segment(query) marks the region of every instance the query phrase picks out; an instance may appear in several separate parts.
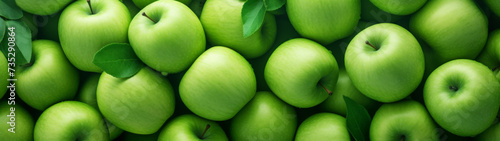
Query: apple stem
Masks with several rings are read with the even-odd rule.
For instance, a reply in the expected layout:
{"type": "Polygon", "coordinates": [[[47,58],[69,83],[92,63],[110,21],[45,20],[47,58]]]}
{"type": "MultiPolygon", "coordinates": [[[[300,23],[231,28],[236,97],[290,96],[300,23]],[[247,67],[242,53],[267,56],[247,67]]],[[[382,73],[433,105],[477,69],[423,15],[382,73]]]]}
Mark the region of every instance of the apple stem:
{"type": "Polygon", "coordinates": [[[376,50],[378,49],[368,41],[365,41],[366,44],[370,46],[376,50]]]}
{"type": "Polygon", "coordinates": [[[155,23],[157,22],[150,17],[144,12],[141,14],[146,17],[155,23]]]}
{"type": "Polygon", "coordinates": [[[207,124],[205,129],[202,134],[201,137],[203,139],[205,134],[210,127],[210,124],[207,124]]]}
{"type": "Polygon", "coordinates": [[[325,89],[328,94],[328,95],[332,95],[332,92],[323,85],[322,84],[318,84],[321,86],[325,89]]]}
{"type": "Polygon", "coordinates": [[[89,6],[91,13],[91,14],[95,14],[94,13],[92,9],[90,0],[87,0],[87,2],[89,6]]]}

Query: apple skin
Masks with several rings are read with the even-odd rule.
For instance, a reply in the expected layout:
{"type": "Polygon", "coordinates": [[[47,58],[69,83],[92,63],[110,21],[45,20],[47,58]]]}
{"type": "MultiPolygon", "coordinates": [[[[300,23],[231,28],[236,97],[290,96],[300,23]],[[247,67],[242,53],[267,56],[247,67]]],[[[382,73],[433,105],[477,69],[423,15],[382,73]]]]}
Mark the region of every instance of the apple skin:
{"type": "Polygon", "coordinates": [[[420,9],[427,1],[428,0],[370,0],[375,6],[389,13],[397,15],[408,15],[413,13],[420,9]]]}
{"type": "Polygon", "coordinates": [[[127,8],[124,4],[117,0],[92,0],[90,1],[95,13],[91,14],[87,1],[83,0],[77,0],[64,9],[60,16],[58,28],[61,45],[66,56],[73,65],[80,70],[91,72],[102,72],[101,69],[92,63],[93,58],[96,52],[109,43],[123,43],[127,42],[127,32],[129,25],[131,19],[127,8]]]}
{"type": "Polygon", "coordinates": [[[425,83],[423,96],[425,104],[430,114],[439,125],[451,133],[461,136],[474,136],[486,130],[493,122],[499,110],[500,102],[500,83],[496,79],[492,71],[480,63],[472,60],[462,59],[457,59],[443,64],[432,72],[425,83]]]}
{"type": "Polygon", "coordinates": [[[488,34],[488,19],[475,4],[472,0],[431,0],[410,18],[410,30],[416,37],[420,38],[429,45],[433,52],[438,56],[435,60],[441,64],[454,59],[472,59],[476,58],[483,48],[486,42],[488,34]]]}
{"type": "Polygon", "coordinates": [[[138,73],[131,77],[127,78],[116,78],[104,72],[100,77],[97,88],[97,102],[100,110],[103,115],[107,119],[113,124],[123,130],[137,134],[152,134],[159,130],[168,118],[173,114],[175,105],[174,92],[172,87],[168,80],[156,72],[146,67],[141,69],[138,73]]]}
{"type": "Polygon", "coordinates": [[[411,94],[418,86],[422,80],[425,66],[424,56],[421,48],[418,42],[412,34],[398,25],[389,23],[382,23],[368,27],[356,35],[348,45],[345,56],[345,63],[346,71],[353,83],[359,91],[369,98],[382,102],[393,102],[401,100],[411,94]],[[374,47],[367,44],[369,41],[374,47]]]}
{"type": "Polygon", "coordinates": [[[299,34],[306,38],[314,40],[324,45],[326,45],[343,38],[353,33],[356,26],[360,18],[361,12],[360,0],[318,0],[314,1],[308,0],[288,0],[287,3],[286,8],[288,16],[292,24],[299,34]]]}
{"type": "MultiPolygon", "coordinates": [[[[96,109],[99,109],[97,102],[96,92],[100,76],[100,74],[92,73],[91,72],[86,79],[81,85],[76,99],[89,105],[96,109]]],[[[107,128],[109,131],[109,135],[111,140],[113,140],[123,133],[123,130],[117,127],[105,119],[104,120],[106,123],[107,128]]]]}
{"type": "Polygon", "coordinates": [[[411,140],[423,140],[436,141],[439,139],[436,130],[437,128],[432,119],[423,105],[415,101],[400,101],[400,102],[385,104],[380,107],[375,114],[373,118],[372,122],[370,126],[370,141],[411,140]]]}
{"type": "Polygon", "coordinates": [[[186,115],[182,115],[177,117],[172,120],[162,129],[158,138],[158,141],[202,141],[200,140],[209,141],[229,141],[225,133],[221,127],[215,122],[207,120],[191,114],[186,115]],[[211,127],[207,129],[205,135],[201,137],[206,128],[207,124],[211,127]]]}
{"type": "Polygon", "coordinates": [[[76,94],[78,89],[79,79],[78,71],[71,65],[64,55],[60,45],[56,42],[48,40],[37,40],[32,42],[33,51],[32,60],[32,64],[16,67],[16,91],[18,96],[28,105],[38,110],[43,110],[51,105],[60,101],[72,99],[76,94]]]}
{"type": "Polygon", "coordinates": [[[276,37],[276,23],[274,15],[266,12],[261,28],[252,35],[246,38],[243,37],[243,24],[241,18],[241,11],[245,1],[239,0],[207,0],[203,8],[200,19],[205,31],[209,43],[216,46],[226,46],[236,51],[246,58],[255,58],[260,56],[267,52],[272,45],[276,37]]]}
{"type": "Polygon", "coordinates": [[[301,123],[297,130],[297,135],[296,133],[295,141],[312,141],[310,140],[319,141],[350,141],[350,137],[349,133],[347,129],[346,120],[345,118],[339,115],[331,113],[318,113],[311,116],[301,123]]]}
{"type": "Polygon", "coordinates": [[[500,140],[500,124],[498,123],[498,119],[496,119],[495,123],[491,125],[488,129],[477,136],[475,138],[476,141],[496,141],[500,140]]]}
{"type": "Polygon", "coordinates": [[[17,141],[32,141],[33,139],[33,131],[35,122],[33,118],[28,111],[19,104],[18,104],[14,106],[9,105],[7,101],[3,100],[0,103],[0,122],[3,124],[0,124],[0,129],[2,130],[0,133],[1,138],[2,136],[2,140],[17,141]],[[7,130],[11,127],[9,122],[11,122],[9,115],[11,114],[11,107],[13,107],[15,111],[14,110],[15,118],[15,133],[10,132],[7,130]]]}
{"type": "Polygon", "coordinates": [[[98,111],[90,106],[84,103],[75,101],[65,101],[56,104],[50,107],[41,114],[37,121],[35,125],[34,132],[34,140],[39,141],[53,141],[70,140],[93,141],[104,141],[109,140],[108,132],[105,125],[104,121],[98,111]]]}
{"type": "Polygon", "coordinates": [[[484,0],[494,14],[496,14],[496,16],[500,17],[500,1],[496,0],[484,0]]]}
{"type": "Polygon", "coordinates": [[[130,43],[134,51],[143,62],[152,68],[158,71],[172,73],[177,73],[188,68],[194,61],[205,49],[205,35],[201,23],[194,13],[185,5],[179,2],[171,0],[160,0],[162,1],[157,1],[147,6],[136,15],[130,24],[129,31],[129,37],[130,43]],[[150,17],[158,23],[156,23],[141,14],[145,13],[150,17]]]}
{"type": "Polygon", "coordinates": [[[480,53],[476,59],[477,61],[482,63],[489,68],[492,69],[497,67],[500,66],[500,30],[495,30],[491,32],[490,31],[487,42],[484,48],[481,53],[480,53]]]}
{"type": "Polygon", "coordinates": [[[320,108],[326,111],[335,113],[346,117],[347,109],[343,96],[346,96],[357,102],[359,104],[363,106],[370,112],[371,111],[375,111],[377,107],[378,109],[379,104],[378,102],[369,98],[364,95],[354,86],[347,73],[344,69],[340,69],[337,84],[333,89],[332,91],[332,95],[330,96],[323,102],[319,105],[320,108]]]}
{"type": "Polygon", "coordinates": [[[61,10],[65,8],[69,3],[73,2],[73,0],[42,0],[44,1],[36,0],[15,0],[16,4],[24,11],[34,14],[39,15],[50,15],[56,13],[61,10]]]}
{"type": "MultiPolygon", "coordinates": [[[[142,9],[152,3],[156,1],[159,1],[157,0],[132,0],[133,3],[140,9],[142,9]]],[[[178,1],[186,5],[190,4],[192,0],[175,0],[178,1]]]]}
{"type": "Polygon", "coordinates": [[[243,108],[245,104],[249,102],[256,93],[256,79],[252,68],[248,62],[238,53],[226,47],[217,46],[209,49],[200,56],[187,71],[180,82],[179,87],[179,93],[183,102],[191,111],[197,115],[210,120],[219,121],[227,120],[233,117],[243,108]]]}
{"type": "Polygon", "coordinates": [[[239,141],[265,140],[280,141],[288,141],[293,140],[297,126],[297,116],[294,108],[282,101],[277,97],[273,94],[269,92],[257,92],[253,99],[231,120],[230,131],[232,140],[239,141]]]}
{"type": "Polygon", "coordinates": [[[7,91],[7,86],[9,85],[9,81],[6,80],[10,78],[10,76],[6,70],[8,70],[8,63],[7,59],[3,53],[1,53],[0,58],[0,70],[5,70],[0,72],[0,80],[2,80],[4,81],[0,81],[0,98],[2,98],[5,94],[7,91]]]}

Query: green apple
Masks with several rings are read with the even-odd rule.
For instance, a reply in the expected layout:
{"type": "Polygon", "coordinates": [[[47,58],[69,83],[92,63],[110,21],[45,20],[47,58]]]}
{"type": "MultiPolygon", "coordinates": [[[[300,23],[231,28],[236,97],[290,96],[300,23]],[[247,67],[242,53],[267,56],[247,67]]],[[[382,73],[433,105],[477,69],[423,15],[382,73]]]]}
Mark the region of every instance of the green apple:
{"type": "Polygon", "coordinates": [[[346,120],[345,118],[339,115],[331,113],[318,113],[311,116],[301,123],[297,130],[297,135],[296,133],[295,141],[313,141],[311,140],[318,141],[350,141],[350,137],[349,133],[347,129],[346,120]]]}
{"type": "Polygon", "coordinates": [[[273,94],[269,92],[257,92],[253,99],[231,120],[230,131],[232,140],[239,141],[254,141],[258,140],[281,141],[292,141],[297,127],[297,116],[294,108],[282,101],[273,94]]]}
{"type": "Polygon", "coordinates": [[[389,13],[397,15],[408,15],[413,13],[420,9],[427,1],[428,0],[370,0],[375,6],[389,13]]]}
{"type": "Polygon", "coordinates": [[[332,95],[330,96],[323,102],[319,105],[320,108],[326,111],[336,113],[340,115],[345,116],[347,112],[347,109],[343,96],[346,96],[357,102],[359,104],[363,106],[369,111],[375,111],[379,104],[375,101],[367,97],[360,92],[353,84],[345,70],[346,69],[340,69],[339,74],[338,80],[336,85],[333,89],[332,91],[332,95]]]}
{"type": "Polygon", "coordinates": [[[256,93],[256,79],[252,68],[248,62],[238,53],[226,47],[217,46],[209,49],[200,56],[187,71],[180,82],[179,87],[179,93],[183,102],[191,111],[197,115],[210,120],[221,121],[227,120],[233,117],[243,108],[245,104],[249,102],[256,93]]]}
{"type": "Polygon", "coordinates": [[[402,17],[402,16],[391,14],[384,11],[375,6],[370,0],[361,0],[361,20],[372,22],[380,23],[393,22],[400,20],[402,17]]]}
{"type": "Polygon", "coordinates": [[[79,79],[78,71],[70,63],[65,57],[60,45],[56,42],[48,40],[37,40],[32,42],[33,51],[31,64],[29,64],[16,67],[16,91],[19,97],[30,106],[38,110],[43,110],[51,105],[60,101],[72,99],[76,94],[78,89],[79,79]]]}
{"type": "Polygon", "coordinates": [[[168,118],[173,114],[175,105],[174,92],[172,87],[168,80],[158,73],[150,69],[145,67],[132,77],[128,78],[116,78],[104,72],[100,77],[97,88],[97,102],[100,110],[104,117],[119,128],[132,133],[141,134],[152,134],[159,130],[168,118]]]}
{"type": "Polygon", "coordinates": [[[122,3],[126,6],[129,11],[130,17],[134,17],[141,9],[140,9],[134,4],[132,0],[123,0],[122,3]]]}
{"type": "Polygon", "coordinates": [[[415,101],[402,101],[394,103],[385,104],[380,107],[376,112],[371,123],[370,128],[370,141],[385,141],[414,140],[416,141],[421,140],[438,141],[438,135],[436,131],[437,128],[432,119],[423,105],[415,101]]]}
{"type": "Polygon", "coordinates": [[[73,2],[73,0],[15,0],[16,4],[24,11],[34,14],[39,15],[50,15],[56,13],[61,10],[65,8],[69,3],[73,2]]]}
{"type": "Polygon", "coordinates": [[[446,63],[440,66],[432,72],[425,83],[423,96],[424,96],[425,105],[433,118],[441,127],[454,134],[461,136],[474,136],[486,130],[493,122],[499,110],[500,102],[500,83],[496,79],[492,71],[480,63],[472,60],[462,59],[457,59],[446,63]]]}
{"type": "Polygon", "coordinates": [[[393,102],[398,101],[410,95],[419,85],[423,77],[425,65],[423,52],[418,42],[412,34],[398,25],[390,23],[382,23],[368,27],[356,35],[348,45],[345,56],[345,64],[346,70],[352,82],[361,93],[372,99],[382,102],[393,102]]]}
{"type": "Polygon", "coordinates": [[[127,42],[127,32],[129,25],[131,19],[127,8],[124,4],[117,0],[90,0],[90,2],[83,0],[77,0],[64,9],[60,16],[58,28],[61,45],[65,54],[71,63],[77,68],[83,71],[96,72],[101,72],[102,70],[92,63],[94,54],[104,46],[110,43],[122,43],[127,42]]]}
{"type": "MultiPolygon", "coordinates": [[[[2,137],[2,140],[15,141],[33,141],[33,131],[35,122],[29,112],[19,104],[15,105],[10,105],[8,101],[2,100],[0,103],[0,122],[3,124],[0,124],[0,129],[2,130],[0,133],[0,137],[2,137]]],[[[10,103],[13,104],[15,103],[10,103]]]]}
{"type": "Polygon", "coordinates": [[[246,38],[243,37],[243,24],[241,18],[241,11],[245,0],[207,0],[203,8],[200,19],[205,31],[209,43],[216,46],[225,46],[235,50],[246,58],[255,58],[260,56],[267,52],[274,42],[276,35],[276,23],[275,18],[271,13],[266,13],[264,19],[262,26],[252,35],[246,38]]]}
{"type": "Polygon", "coordinates": [[[215,122],[207,120],[191,114],[183,115],[177,117],[171,121],[162,129],[158,138],[158,141],[202,141],[200,140],[209,141],[227,141],[228,139],[225,133],[221,127],[215,122]]]}
{"type": "MultiPolygon", "coordinates": [[[[0,80],[4,80],[2,81],[0,81],[0,98],[4,97],[3,96],[7,91],[7,87],[9,84],[10,83],[6,80],[10,78],[10,76],[7,70],[8,70],[9,67],[8,64],[9,63],[7,59],[3,53],[1,53],[0,58],[0,70],[5,70],[0,72],[0,80]]],[[[10,59],[13,58],[12,56],[10,59]]]]}
{"type": "Polygon", "coordinates": [[[312,39],[324,45],[326,45],[348,36],[353,33],[356,26],[360,18],[361,11],[360,0],[318,0],[314,1],[308,0],[288,0],[287,2],[286,9],[288,16],[292,24],[299,34],[306,38],[312,39]]]}
{"type": "MultiPolygon", "coordinates": [[[[96,109],[99,109],[97,102],[96,93],[100,75],[95,73],[91,73],[93,74],[89,74],[85,81],[82,82],[84,83],[81,83],[79,91],[76,99],[89,105],[96,109]]],[[[112,140],[116,138],[121,134],[123,133],[123,130],[117,127],[111,123],[106,119],[103,120],[106,122],[107,128],[109,131],[109,135],[111,140],[112,140]]]]}
{"type": "Polygon", "coordinates": [[[496,0],[485,0],[486,3],[494,14],[495,13],[499,18],[500,16],[500,1],[496,0]]]}
{"type": "MultiPolygon", "coordinates": [[[[152,3],[156,1],[159,1],[157,0],[132,0],[132,1],[138,8],[142,9],[152,3]]],[[[191,2],[191,0],[175,0],[181,2],[186,5],[190,4],[191,2]]]]}
{"type": "Polygon", "coordinates": [[[105,125],[104,121],[98,111],[90,106],[84,103],[75,101],[65,101],[56,104],[48,108],[41,114],[36,123],[34,129],[34,140],[39,141],[62,141],[67,140],[96,141],[104,141],[109,140],[108,132],[105,125]]]}
{"type": "Polygon", "coordinates": [[[300,38],[289,40],[280,45],[271,55],[266,65],[264,72],[265,79],[269,87],[280,99],[293,106],[301,108],[307,108],[315,106],[324,101],[331,93],[330,91],[335,87],[338,77],[338,66],[336,61],[331,52],[321,45],[311,40],[300,38]]]}
{"type": "Polygon", "coordinates": [[[158,71],[172,73],[176,73],[187,69],[194,61],[205,49],[205,36],[202,25],[194,13],[185,5],[179,2],[171,0],[159,0],[147,6],[138,13],[130,23],[129,32],[129,37],[130,43],[134,51],[143,62],[152,68],[158,71]]]}
{"type": "Polygon", "coordinates": [[[478,56],[476,59],[477,61],[482,63],[488,67],[488,68],[492,69],[500,66],[500,30],[495,30],[491,32],[490,31],[486,45],[482,51],[478,56]]]}
{"type": "Polygon", "coordinates": [[[410,20],[410,30],[416,37],[420,38],[429,45],[432,50],[439,57],[435,61],[441,64],[450,60],[462,58],[463,59],[475,59],[485,45],[488,34],[488,19],[475,4],[473,0],[430,0],[424,7],[414,14],[412,16],[410,20]]]}
{"type": "Polygon", "coordinates": [[[475,138],[476,141],[496,141],[500,140],[500,125],[497,119],[494,124],[491,125],[488,129],[477,136],[475,138]]]}

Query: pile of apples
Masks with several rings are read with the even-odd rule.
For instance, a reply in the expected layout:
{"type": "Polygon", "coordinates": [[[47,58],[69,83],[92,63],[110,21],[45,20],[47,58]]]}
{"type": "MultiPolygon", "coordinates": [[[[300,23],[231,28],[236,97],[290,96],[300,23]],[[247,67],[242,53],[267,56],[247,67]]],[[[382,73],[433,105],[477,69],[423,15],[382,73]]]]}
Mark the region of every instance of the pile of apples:
{"type": "MultiPolygon", "coordinates": [[[[15,66],[14,76],[7,71],[13,61],[6,53],[0,60],[0,140],[11,141],[31,140],[40,141],[83,140],[87,141],[130,140],[188,141],[195,140],[227,141],[319,141],[370,140],[375,141],[402,140],[477,140],[500,141],[499,111],[500,103],[500,0],[268,0],[283,3],[282,7],[273,11],[259,10],[265,13],[257,31],[249,36],[244,36],[244,29],[255,24],[242,22],[242,15],[250,16],[241,9],[254,3],[266,4],[267,0],[10,0],[24,12],[21,21],[28,25],[32,35],[10,34],[17,30],[6,29],[12,37],[33,36],[31,62],[15,66]],[[94,55],[111,43],[124,43],[144,65],[128,77],[116,77],[115,73],[96,65],[94,55]]],[[[108,56],[118,56],[128,52],[124,49],[111,52],[108,56]]],[[[119,74],[130,70],[118,69],[119,74]]],[[[1,0],[0,4],[6,4],[9,0],[1,0]]],[[[8,45],[2,44],[2,50],[6,50],[8,45]]],[[[133,65],[115,63],[122,66],[133,65]]]]}

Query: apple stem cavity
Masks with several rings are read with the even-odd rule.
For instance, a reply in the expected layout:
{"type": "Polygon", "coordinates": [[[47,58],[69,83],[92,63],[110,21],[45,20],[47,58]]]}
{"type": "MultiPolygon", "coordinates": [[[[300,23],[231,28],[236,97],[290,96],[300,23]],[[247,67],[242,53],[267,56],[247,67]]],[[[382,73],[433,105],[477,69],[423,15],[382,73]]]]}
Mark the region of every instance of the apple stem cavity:
{"type": "Polygon", "coordinates": [[[370,46],[376,50],[378,49],[368,41],[365,41],[366,44],[370,46]]]}
{"type": "Polygon", "coordinates": [[[146,17],[155,23],[157,22],[150,17],[144,12],[141,14],[146,17]]]}
{"type": "Polygon", "coordinates": [[[332,92],[323,85],[322,84],[318,84],[325,89],[328,94],[328,95],[332,95],[332,92]]]}
{"type": "Polygon", "coordinates": [[[91,13],[91,14],[95,14],[94,13],[92,9],[90,0],[87,0],[87,2],[89,6],[91,13]]]}
{"type": "Polygon", "coordinates": [[[405,141],[406,139],[407,138],[403,135],[402,137],[401,135],[401,140],[399,141],[405,141]]]}
{"type": "Polygon", "coordinates": [[[458,87],[453,86],[449,86],[449,89],[455,92],[458,91],[458,87]]]}
{"type": "Polygon", "coordinates": [[[202,134],[201,137],[203,139],[205,134],[210,127],[210,124],[207,124],[205,129],[202,134]]]}

